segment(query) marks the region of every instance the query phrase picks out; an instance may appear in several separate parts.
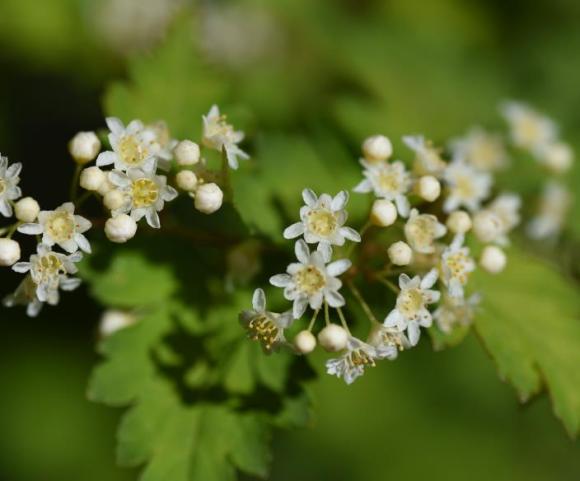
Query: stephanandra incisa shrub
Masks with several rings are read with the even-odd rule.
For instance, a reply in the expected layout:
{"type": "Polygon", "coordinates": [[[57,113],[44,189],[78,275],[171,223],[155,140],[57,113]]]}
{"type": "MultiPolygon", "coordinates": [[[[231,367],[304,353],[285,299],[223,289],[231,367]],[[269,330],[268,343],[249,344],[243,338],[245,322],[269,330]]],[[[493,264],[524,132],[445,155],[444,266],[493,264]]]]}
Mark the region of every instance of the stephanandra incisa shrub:
{"type": "MultiPolygon", "coordinates": [[[[393,147],[388,137],[375,134],[362,142],[362,179],[357,186],[346,186],[356,195],[372,195],[374,199],[365,224],[358,229],[348,224],[349,190],[318,194],[305,186],[299,221],[284,229],[283,238],[294,240],[295,261],[289,264],[285,272],[270,276],[270,284],[283,290],[284,299],[291,301],[286,312],[268,312],[265,293],[260,287],[253,292],[252,308],[242,312],[239,318],[251,339],[260,342],[267,355],[284,347],[300,355],[311,353],[319,343],[324,350],[341,355],[326,362],[326,371],[351,383],[380,359],[396,360],[399,352],[417,346],[422,330],[435,322],[441,331],[449,332],[457,325],[470,325],[484,292],[471,292],[469,275],[478,267],[499,276],[509,260],[503,248],[509,244],[509,234],[520,222],[520,199],[516,194],[494,190],[494,175],[510,163],[504,138],[475,127],[464,136],[449,143],[447,153],[419,135],[403,137],[403,142],[415,155],[411,168],[393,157],[393,147]],[[369,321],[368,336],[363,339],[352,335],[344,309],[343,289],[348,289],[369,321]],[[374,312],[365,298],[365,287],[359,279],[375,281],[396,294],[395,305],[385,305],[382,312],[374,312]],[[378,245],[372,231],[390,229],[393,240],[387,245],[378,245]],[[284,333],[292,324],[304,322],[304,328],[289,341],[284,333]]],[[[25,276],[14,292],[4,298],[4,306],[26,305],[28,315],[37,316],[44,304],[58,305],[61,291],[74,290],[80,283],[75,264],[92,251],[87,235],[93,225],[78,212],[91,195],[98,197],[111,216],[104,224],[105,236],[114,243],[126,242],[136,235],[139,222],[145,222],[152,228],[161,229],[159,212],[181,192],[191,197],[196,210],[209,215],[221,208],[229,169],[237,169],[239,160],[249,157],[238,145],[245,136],[226,121],[216,105],[203,118],[203,137],[200,143],[173,140],[164,122],[148,125],[135,119],[126,126],[117,118],[107,118],[109,150],[101,152],[101,142],[94,132],[80,132],[70,141],[69,152],[78,165],[69,201],[51,210],[42,210],[33,197],[23,197],[19,184],[22,165],[0,156],[0,214],[15,221],[0,229],[0,263],[25,276]],[[27,261],[21,261],[21,246],[13,237],[17,234],[37,236],[37,248],[27,261]],[[219,171],[209,169],[203,155],[203,148],[220,151],[224,163],[219,171]],[[86,192],[77,196],[79,184],[86,192]]],[[[555,123],[526,105],[510,101],[500,109],[509,126],[509,143],[530,154],[550,172],[535,216],[527,223],[526,232],[536,240],[557,237],[572,197],[557,177],[569,171],[574,157],[570,147],[560,140],[555,123]]],[[[110,334],[135,322],[134,316],[122,311],[109,311],[102,317],[101,334],[110,334]]]]}

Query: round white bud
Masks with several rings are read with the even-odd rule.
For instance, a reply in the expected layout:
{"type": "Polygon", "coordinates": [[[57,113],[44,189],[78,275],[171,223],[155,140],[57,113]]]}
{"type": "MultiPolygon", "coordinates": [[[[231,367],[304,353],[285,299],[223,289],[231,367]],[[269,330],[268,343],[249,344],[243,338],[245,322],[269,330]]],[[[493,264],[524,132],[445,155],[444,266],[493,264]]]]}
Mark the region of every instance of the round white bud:
{"type": "Polygon", "coordinates": [[[472,226],[472,221],[470,215],[464,211],[459,210],[451,213],[448,218],[446,224],[449,229],[452,233],[459,234],[464,234],[470,230],[472,226]]]}
{"type": "Polygon", "coordinates": [[[10,266],[19,260],[21,255],[21,251],[19,243],[11,239],[5,238],[0,238],[0,266],[10,266]]]}
{"type": "Polygon", "coordinates": [[[473,229],[475,234],[479,240],[485,243],[495,241],[502,231],[502,223],[500,218],[493,212],[489,210],[483,210],[474,215],[473,222],[473,229]]]}
{"type": "Polygon", "coordinates": [[[102,315],[99,326],[99,331],[101,336],[105,337],[131,325],[135,323],[135,317],[127,312],[118,310],[107,310],[102,315]]]}
{"type": "Polygon", "coordinates": [[[21,199],[15,203],[14,208],[15,215],[18,220],[22,222],[30,223],[35,221],[40,211],[40,207],[37,201],[31,197],[26,197],[21,199]]]}
{"type": "Polygon", "coordinates": [[[496,246],[486,246],[483,251],[480,258],[479,262],[481,267],[490,273],[495,274],[499,273],[505,269],[507,262],[507,257],[503,250],[496,246]]]}
{"type": "Polygon", "coordinates": [[[412,260],[413,255],[411,247],[407,243],[403,241],[399,241],[392,244],[388,249],[388,254],[389,258],[394,265],[402,266],[410,264],[412,260]]]}
{"type": "Polygon", "coordinates": [[[335,324],[329,324],[318,333],[318,341],[323,348],[324,349],[329,352],[335,352],[343,350],[347,347],[348,339],[348,333],[344,328],[335,324]]]}
{"type": "Polygon", "coordinates": [[[547,167],[556,173],[565,173],[572,167],[573,159],[573,152],[570,146],[562,142],[556,142],[546,147],[543,153],[544,161],[547,167]]]}
{"type": "Polygon", "coordinates": [[[370,217],[371,222],[376,226],[385,227],[392,225],[397,219],[397,210],[393,202],[383,199],[376,199],[373,204],[370,217]]]}
{"type": "Polygon", "coordinates": [[[198,144],[189,140],[184,140],[179,142],[175,148],[174,151],[175,158],[178,164],[184,166],[193,165],[199,162],[200,158],[200,149],[198,144]]]}
{"type": "Polygon", "coordinates": [[[97,191],[101,196],[104,196],[109,192],[118,188],[118,186],[117,186],[110,181],[108,173],[105,173],[105,178],[103,182],[101,184],[97,191]]]}
{"type": "Polygon", "coordinates": [[[80,179],[80,186],[85,189],[89,191],[98,191],[107,179],[106,173],[96,166],[92,166],[87,168],[86,168],[81,172],[80,179]]]}
{"type": "Polygon", "coordinates": [[[189,170],[183,170],[178,172],[176,176],[176,183],[179,188],[185,191],[191,192],[195,190],[198,181],[197,177],[193,171],[189,170]]]}
{"type": "Polygon", "coordinates": [[[213,183],[207,183],[198,187],[195,193],[195,208],[202,213],[209,214],[213,213],[220,209],[223,202],[223,192],[217,184],[213,183]]]}
{"type": "Polygon", "coordinates": [[[107,220],[105,224],[105,234],[110,241],[117,243],[123,243],[135,236],[137,229],[137,225],[134,219],[125,214],[120,214],[107,220]]]}
{"type": "Polygon", "coordinates": [[[83,165],[92,161],[97,157],[101,147],[101,143],[95,132],[78,132],[69,143],[69,151],[74,160],[79,164],[83,165]]]}
{"type": "Polygon", "coordinates": [[[299,332],[294,339],[293,343],[296,350],[298,352],[301,354],[308,354],[312,352],[315,348],[317,343],[315,337],[309,330],[304,330],[299,332]]]}
{"type": "Polygon", "coordinates": [[[369,137],[363,142],[362,147],[363,154],[366,159],[373,162],[382,161],[388,159],[392,154],[393,150],[391,142],[388,138],[382,135],[376,135],[369,137]]]}
{"type": "Polygon", "coordinates": [[[441,192],[441,184],[435,177],[430,175],[427,175],[420,178],[417,187],[417,192],[420,197],[429,202],[433,202],[440,196],[441,192]]]}
{"type": "Polygon", "coordinates": [[[106,208],[112,211],[120,208],[124,205],[126,201],[126,197],[124,193],[118,189],[114,189],[107,192],[103,197],[103,203],[106,208]]]}

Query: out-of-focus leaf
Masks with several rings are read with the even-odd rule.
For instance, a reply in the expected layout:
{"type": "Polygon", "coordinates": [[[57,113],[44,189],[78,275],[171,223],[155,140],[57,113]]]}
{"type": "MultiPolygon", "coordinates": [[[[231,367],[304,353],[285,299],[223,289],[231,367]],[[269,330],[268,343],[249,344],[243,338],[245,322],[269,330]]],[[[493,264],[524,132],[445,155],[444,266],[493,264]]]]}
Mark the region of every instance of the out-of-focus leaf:
{"type": "Polygon", "coordinates": [[[514,249],[509,252],[509,266],[500,276],[494,277],[479,273],[477,281],[485,295],[475,323],[476,330],[485,346],[497,364],[500,376],[514,385],[522,401],[527,401],[545,386],[551,398],[556,416],[560,418],[570,433],[575,434],[580,428],[580,330],[580,302],[576,289],[553,268],[539,260],[521,253],[514,249]]]}

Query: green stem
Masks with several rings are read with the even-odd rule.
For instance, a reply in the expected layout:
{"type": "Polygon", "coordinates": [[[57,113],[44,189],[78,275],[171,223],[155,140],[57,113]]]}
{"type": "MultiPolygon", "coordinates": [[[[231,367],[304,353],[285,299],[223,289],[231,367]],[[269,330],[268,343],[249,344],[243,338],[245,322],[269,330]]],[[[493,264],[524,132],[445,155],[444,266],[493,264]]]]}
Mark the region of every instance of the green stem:
{"type": "Polygon", "coordinates": [[[342,325],[345,330],[350,334],[351,334],[343,312],[341,308],[340,307],[336,307],[342,325]]]}
{"type": "Polygon", "coordinates": [[[312,331],[313,328],[318,315],[320,311],[320,309],[316,309],[314,312],[314,313],[308,327],[308,331],[312,331]]]}
{"type": "Polygon", "coordinates": [[[74,203],[76,201],[78,189],[78,185],[81,171],[82,170],[82,166],[80,164],[76,164],[75,169],[71,183],[69,196],[70,200],[74,203]]]}
{"type": "Polygon", "coordinates": [[[374,315],[371,309],[362,296],[360,292],[352,282],[353,281],[347,281],[347,285],[361,306],[363,310],[371,322],[375,324],[380,324],[374,315]]]}
{"type": "Polygon", "coordinates": [[[325,321],[326,325],[330,325],[329,308],[328,304],[325,300],[324,305],[325,321]]]}
{"type": "Polygon", "coordinates": [[[377,277],[377,280],[386,286],[396,294],[399,294],[400,290],[393,282],[386,278],[382,277],[377,277]]]}

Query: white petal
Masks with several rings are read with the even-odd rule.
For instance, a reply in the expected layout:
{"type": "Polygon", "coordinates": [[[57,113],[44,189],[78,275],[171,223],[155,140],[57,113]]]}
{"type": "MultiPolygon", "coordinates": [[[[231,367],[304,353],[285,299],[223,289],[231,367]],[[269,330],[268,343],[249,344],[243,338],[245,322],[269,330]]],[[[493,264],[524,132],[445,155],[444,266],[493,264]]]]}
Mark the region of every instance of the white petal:
{"type": "Polygon", "coordinates": [[[12,217],[13,213],[12,206],[7,202],[3,199],[0,199],[0,214],[1,212],[4,217],[12,217]]]}
{"type": "Polygon", "coordinates": [[[304,313],[307,307],[308,303],[308,299],[302,296],[295,299],[293,305],[293,316],[295,319],[299,319],[304,313]]]}
{"type": "Polygon", "coordinates": [[[310,189],[304,189],[302,192],[302,196],[304,201],[307,206],[311,207],[315,207],[318,199],[315,193],[310,189]]]}
{"type": "Polygon", "coordinates": [[[92,252],[91,247],[89,242],[85,236],[79,233],[77,233],[74,238],[74,239],[78,245],[81,250],[89,254],[92,252]]]}
{"type": "Polygon", "coordinates": [[[399,280],[399,286],[401,289],[405,289],[411,282],[411,278],[406,274],[404,273],[400,275],[399,280]]]}
{"type": "Polygon", "coordinates": [[[110,117],[106,118],[106,123],[109,129],[112,133],[116,135],[120,135],[124,132],[125,128],[123,124],[118,118],[113,117],[110,117]]]}
{"type": "Polygon", "coordinates": [[[292,279],[290,275],[286,274],[278,274],[273,276],[269,278],[269,280],[271,284],[277,287],[285,287],[289,285],[290,284],[292,279]]]}
{"type": "Polygon", "coordinates": [[[18,227],[18,232],[29,235],[40,235],[43,231],[43,226],[39,224],[35,223],[26,223],[18,227]]]}
{"type": "Polygon", "coordinates": [[[296,242],[295,247],[295,254],[298,260],[303,264],[309,263],[310,257],[310,251],[305,241],[301,239],[296,242]]]}
{"type": "Polygon", "coordinates": [[[31,267],[30,263],[28,262],[18,262],[12,266],[12,270],[19,273],[25,273],[29,271],[31,267]]]}
{"type": "Polygon", "coordinates": [[[420,337],[420,328],[417,322],[415,321],[411,321],[408,323],[407,332],[408,338],[411,345],[411,346],[415,346],[418,342],[420,337]]]}
{"type": "Polygon", "coordinates": [[[348,192],[346,191],[341,191],[332,199],[331,204],[331,209],[334,211],[338,211],[343,209],[348,201],[348,192]]]}
{"type": "Polygon", "coordinates": [[[302,222],[298,222],[291,225],[284,230],[283,234],[284,238],[288,239],[292,239],[298,237],[304,233],[304,225],[302,222]]]}
{"type": "Polygon", "coordinates": [[[317,250],[321,255],[324,263],[328,263],[331,260],[332,256],[332,247],[329,243],[325,241],[321,241],[318,246],[317,250]]]}
{"type": "Polygon", "coordinates": [[[322,292],[319,291],[314,294],[310,296],[309,301],[310,307],[315,310],[320,308],[324,297],[322,292]]]}
{"type": "Polygon", "coordinates": [[[265,310],[266,306],[266,299],[264,291],[260,288],[259,288],[254,291],[253,295],[252,302],[253,309],[259,312],[263,312],[265,310]]]}
{"type": "Polygon", "coordinates": [[[364,179],[358,184],[353,188],[353,191],[357,193],[368,193],[372,191],[373,190],[371,181],[368,179],[364,179]]]}
{"type": "Polygon", "coordinates": [[[119,187],[125,188],[132,184],[130,179],[127,175],[122,172],[118,170],[113,170],[108,173],[108,178],[111,183],[119,187]]]}
{"type": "Polygon", "coordinates": [[[402,195],[398,195],[395,199],[395,203],[397,207],[397,210],[399,213],[403,218],[407,218],[409,216],[410,206],[409,201],[406,196],[402,195]]]}
{"type": "Polygon", "coordinates": [[[145,213],[146,220],[149,226],[153,228],[158,229],[160,228],[160,221],[159,216],[157,212],[151,209],[147,209],[145,213]]]}
{"type": "Polygon", "coordinates": [[[111,151],[104,151],[106,152],[101,152],[98,156],[96,160],[96,165],[100,167],[114,164],[118,159],[118,158],[117,154],[111,151]]]}
{"type": "Polygon", "coordinates": [[[343,227],[340,229],[340,233],[346,238],[354,242],[359,242],[361,241],[361,237],[359,233],[354,229],[350,227],[343,227]]]}
{"type": "Polygon", "coordinates": [[[393,309],[387,316],[384,321],[383,324],[387,327],[397,327],[401,324],[402,316],[400,312],[396,309],[393,309]]]}
{"type": "Polygon", "coordinates": [[[329,306],[334,308],[341,307],[345,305],[345,300],[343,296],[339,293],[336,291],[327,291],[325,297],[326,301],[327,301],[329,306]]]}
{"type": "Polygon", "coordinates": [[[327,273],[332,276],[335,277],[340,275],[347,271],[351,267],[352,263],[349,259],[342,259],[331,263],[327,267],[327,273]]]}
{"type": "Polygon", "coordinates": [[[421,282],[420,287],[423,289],[430,289],[436,282],[438,278],[438,273],[437,269],[433,268],[429,273],[424,276],[421,282]]]}

